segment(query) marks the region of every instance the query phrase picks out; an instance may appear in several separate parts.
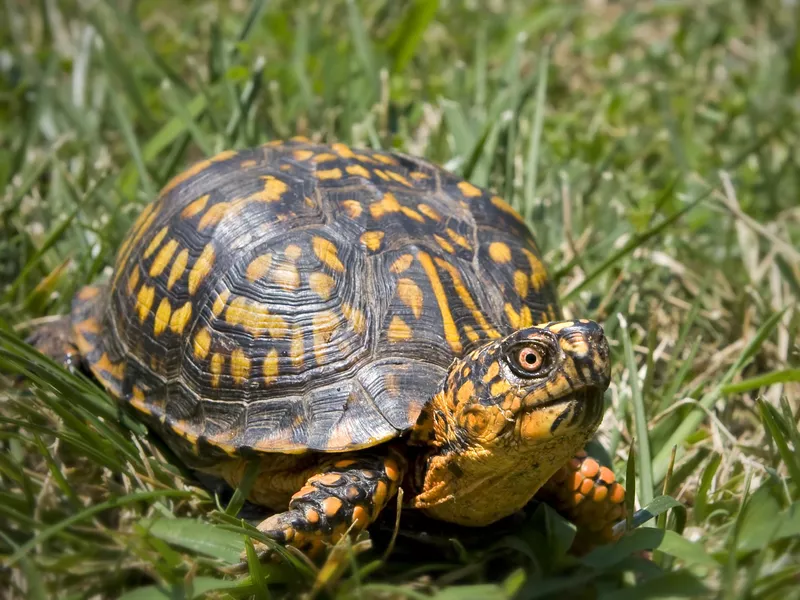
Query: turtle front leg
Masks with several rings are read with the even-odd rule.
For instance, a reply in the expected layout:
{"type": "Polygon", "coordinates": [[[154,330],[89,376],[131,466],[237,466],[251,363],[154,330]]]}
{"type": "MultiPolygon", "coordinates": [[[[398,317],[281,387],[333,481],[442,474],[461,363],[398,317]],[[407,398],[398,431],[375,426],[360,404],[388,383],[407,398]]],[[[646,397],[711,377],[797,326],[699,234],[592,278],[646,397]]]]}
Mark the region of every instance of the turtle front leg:
{"type": "MultiPolygon", "coordinates": [[[[405,460],[398,453],[390,451],[383,453],[360,453],[323,462],[317,468],[315,474],[308,478],[304,486],[292,496],[287,511],[273,515],[258,525],[258,530],[280,543],[292,546],[312,556],[317,556],[326,544],[333,545],[347,533],[355,536],[375,520],[388,501],[396,494],[406,468],[405,460]]],[[[258,544],[255,549],[262,555],[268,552],[267,546],[258,544]]]]}
{"type": "Polygon", "coordinates": [[[572,548],[580,553],[620,537],[614,531],[614,525],[626,517],[625,491],[622,485],[616,481],[614,473],[581,450],[550,478],[535,496],[554,508],[577,526],[577,533],[572,548]]]}

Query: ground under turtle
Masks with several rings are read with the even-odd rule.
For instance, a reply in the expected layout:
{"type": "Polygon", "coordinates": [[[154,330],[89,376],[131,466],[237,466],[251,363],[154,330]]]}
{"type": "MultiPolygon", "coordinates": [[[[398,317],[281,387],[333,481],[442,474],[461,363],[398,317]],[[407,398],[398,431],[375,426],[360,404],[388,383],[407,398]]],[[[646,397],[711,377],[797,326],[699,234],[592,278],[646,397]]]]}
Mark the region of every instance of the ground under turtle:
{"type": "Polygon", "coordinates": [[[35,332],[31,340],[41,351],[87,371],[162,436],[190,467],[222,477],[234,487],[241,481],[248,459],[259,458],[260,467],[249,500],[278,512],[258,526],[275,540],[312,552],[372,523],[402,485],[406,505],[437,519],[469,526],[489,525],[523,507],[537,494],[598,539],[611,538],[611,524],[622,516],[624,492],[610,471],[585,455],[582,448],[600,423],[610,369],[608,346],[600,325],[588,320],[564,320],[530,229],[504,200],[428,162],[399,153],[314,144],[303,138],[240,151],[227,151],[197,163],[172,180],[138,218],[122,244],[109,282],[83,288],[74,299],[71,315],[35,332]]]}

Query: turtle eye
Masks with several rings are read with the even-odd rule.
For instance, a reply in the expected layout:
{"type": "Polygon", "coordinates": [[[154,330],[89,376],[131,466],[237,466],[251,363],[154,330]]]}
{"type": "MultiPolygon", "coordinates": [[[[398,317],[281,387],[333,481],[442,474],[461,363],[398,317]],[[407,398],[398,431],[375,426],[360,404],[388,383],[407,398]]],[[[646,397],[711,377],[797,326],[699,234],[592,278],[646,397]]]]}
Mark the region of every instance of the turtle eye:
{"type": "Polygon", "coordinates": [[[548,348],[541,344],[533,344],[529,343],[515,348],[509,354],[510,364],[519,375],[525,377],[538,377],[546,374],[551,366],[550,353],[548,348]]]}

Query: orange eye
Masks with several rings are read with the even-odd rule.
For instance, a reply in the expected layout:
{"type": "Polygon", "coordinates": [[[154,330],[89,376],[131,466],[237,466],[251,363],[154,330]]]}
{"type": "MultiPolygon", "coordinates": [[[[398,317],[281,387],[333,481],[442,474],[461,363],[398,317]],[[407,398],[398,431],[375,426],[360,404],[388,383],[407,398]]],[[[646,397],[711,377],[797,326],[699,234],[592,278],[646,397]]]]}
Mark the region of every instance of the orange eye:
{"type": "Polygon", "coordinates": [[[541,350],[531,346],[527,346],[520,349],[517,356],[518,365],[525,371],[530,373],[534,373],[540,370],[544,362],[543,354],[541,350]]]}

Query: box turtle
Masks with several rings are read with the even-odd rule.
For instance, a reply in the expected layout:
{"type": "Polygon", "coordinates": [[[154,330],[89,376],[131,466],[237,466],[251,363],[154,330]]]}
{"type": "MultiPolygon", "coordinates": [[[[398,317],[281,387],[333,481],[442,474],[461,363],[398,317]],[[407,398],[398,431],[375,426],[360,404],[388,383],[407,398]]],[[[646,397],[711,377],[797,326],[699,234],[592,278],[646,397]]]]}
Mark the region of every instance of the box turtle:
{"type": "Polygon", "coordinates": [[[609,350],[601,326],[589,320],[564,320],[530,229],[506,201],[426,161],[399,153],[315,144],[301,137],[240,151],[227,151],[193,165],[168,183],[157,199],[143,210],[120,247],[112,275],[104,284],[82,288],[74,299],[71,314],[34,332],[29,341],[42,352],[87,372],[160,435],[187,465],[238,486],[251,459],[260,461],[249,500],[277,512],[258,527],[275,541],[312,553],[370,525],[402,486],[405,506],[442,520],[467,526],[486,526],[521,509],[536,495],[575,522],[580,536],[597,542],[611,538],[624,511],[624,491],[611,472],[582,451],[603,416],[603,394],[609,384],[609,350]]]}

